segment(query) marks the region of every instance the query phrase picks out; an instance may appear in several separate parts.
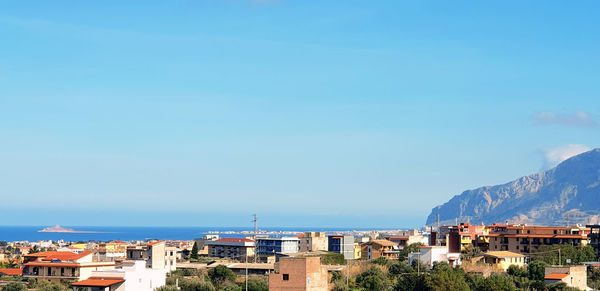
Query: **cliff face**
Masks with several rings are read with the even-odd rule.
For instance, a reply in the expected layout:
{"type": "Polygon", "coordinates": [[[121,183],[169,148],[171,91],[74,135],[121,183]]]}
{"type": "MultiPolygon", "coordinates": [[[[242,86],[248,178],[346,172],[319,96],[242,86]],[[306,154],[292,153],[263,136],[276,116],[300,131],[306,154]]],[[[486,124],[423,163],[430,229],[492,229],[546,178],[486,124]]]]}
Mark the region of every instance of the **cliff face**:
{"type": "Polygon", "coordinates": [[[597,223],[600,216],[600,148],[567,159],[551,170],[523,177],[516,180],[502,185],[488,186],[466,191],[443,204],[434,208],[427,219],[427,225],[435,225],[439,213],[441,223],[454,223],[456,219],[465,222],[490,224],[495,222],[526,223],[530,224],[551,225],[570,223],[597,223]]]}

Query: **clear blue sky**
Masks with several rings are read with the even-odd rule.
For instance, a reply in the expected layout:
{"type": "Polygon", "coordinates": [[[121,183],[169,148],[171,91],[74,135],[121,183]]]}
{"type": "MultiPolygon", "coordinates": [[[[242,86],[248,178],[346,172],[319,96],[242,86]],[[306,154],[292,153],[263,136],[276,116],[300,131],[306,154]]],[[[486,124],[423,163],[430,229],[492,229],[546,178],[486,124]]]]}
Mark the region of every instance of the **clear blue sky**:
{"type": "Polygon", "coordinates": [[[573,153],[598,146],[600,58],[600,4],[596,1],[304,1],[281,0],[83,1],[6,1],[0,11],[0,225],[153,225],[248,226],[251,213],[258,213],[264,226],[314,226],[403,227],[423,224],[430,209],[467,189],[504,182],[549,167],[573,153]]]}

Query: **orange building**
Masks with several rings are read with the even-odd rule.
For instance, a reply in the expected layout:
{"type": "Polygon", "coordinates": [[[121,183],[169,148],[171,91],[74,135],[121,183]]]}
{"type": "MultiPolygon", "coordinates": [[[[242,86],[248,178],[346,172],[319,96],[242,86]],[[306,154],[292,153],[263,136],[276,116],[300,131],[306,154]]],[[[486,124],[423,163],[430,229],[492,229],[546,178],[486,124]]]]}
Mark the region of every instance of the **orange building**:
{"type": "Polygon", "coordinates": [[[534,226],[520,225],[507,225],[495,224],[490,226],[489,241],[489,251],[507,251],[525,254],[537,252],[540,246],[546,245],[563,244],[569,244],[575,246],[584,246],[588,244],[588,240],[589,228],[579,226],[567,227],[534,226]]]}
{"type": "Polygon", "coordinates": [[[321,266],[320,257],[305,257],[301,258],[281,258],[279,264],[279,272],[275,273],[269,274],[269,291],[276,291],[291,290],[298,291],[304,290],[309,291],[324,291],[328,290],[328,270],[323,266],[321,266]]]}

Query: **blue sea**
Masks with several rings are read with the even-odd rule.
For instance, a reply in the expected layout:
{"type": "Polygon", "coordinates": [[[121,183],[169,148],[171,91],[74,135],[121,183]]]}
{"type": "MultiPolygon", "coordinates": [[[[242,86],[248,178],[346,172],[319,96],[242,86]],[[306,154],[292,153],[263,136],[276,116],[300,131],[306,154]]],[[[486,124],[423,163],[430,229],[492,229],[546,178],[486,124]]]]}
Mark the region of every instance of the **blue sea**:
{"type": "MultiPolygon", "coordinates": [[[[94,226],[65,226],[63,227],[81,231],[88,231],[91,233],[60,233],[38,232],[47,226],[0,226],[0,241],[38,241],[43,240],[88,241],[104,241],[119,240],[126,241],[151,239],[166,240],[191,240],[196,238],[200,238],[205,234],[215,231],[223,232],[230,231],[238,232],[241,231],[252,231],[252,228],[236,227],[134,227],[94,226]]],[[[261,230],[268,231],[321,231],[330,232],[345,231],[349,229],[323,228],[290,228],[283,227],[279,228],[261,228],[261,230]]],[[[243,234],[219,234],[223,237],[241,237],[246,236],[243,234]]],[[[359,230],[367,230],[365,229],[356,229],[359,230]]]]}

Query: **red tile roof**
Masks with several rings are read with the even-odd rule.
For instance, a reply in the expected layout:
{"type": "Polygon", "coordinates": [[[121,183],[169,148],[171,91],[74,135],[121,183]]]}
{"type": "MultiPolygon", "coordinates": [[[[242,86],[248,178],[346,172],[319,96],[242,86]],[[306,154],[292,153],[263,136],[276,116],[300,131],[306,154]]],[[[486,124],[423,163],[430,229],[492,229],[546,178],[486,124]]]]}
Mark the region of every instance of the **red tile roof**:
{"type": "Polygon", "coordinates": [[[27,257],[41,257],[43,261],[50,261],[54,260],[67,261],[74,261],[84,257],[91,254],[91,252],[83,252],[80,254],[75,253],[66,251],[48,251],[44,252],[36,253],[25,255],[27,257]]]}
{"type": "Polygon", "coordinates": [[[253,240],[242,238],[223,238],[216,240],[216,242],[254,242],[253,240]]]}
{"type": "Polygon", "coordinates": [[[22,275],[23,271],[23,269],[18,269],[18,268],[16,269],[0,269],[0,273],[3,274],[7,275],[11,275],[15,276],[22,275]]]}
{"type": "Polygon", "coordinates": [[[554,273],[553,273],[546,276],[545,275],[544,279],[557,280],[561,280],[566,277],[568,276],[568,274],[554,273]]]}
{"type": "Polygon", "coordinates": [[[109,278],[93,277],[88,279],[70,284],[72,286],[76,286],[97,287],[108,287],[112,285],[124,282],[125,280],[121,278],[109,278]]]}
{"type": "Polygon", "coordinates": [[[91,267],[98,267],[113,266],[116,264],[110,264],[110,262],[96,262],[96,264],[91,264],[73,263],[51,262],[30,262],[23,265],[28,266],[39,266],[60,267],[80,267],[84,268],[91,267]]]}
{"type": "Polygon", "coordinates": [[[166,241],[156,241],[158,242],[148,243],[147,246],[152,246],[160,243],[164,243],[166,241]]]}

